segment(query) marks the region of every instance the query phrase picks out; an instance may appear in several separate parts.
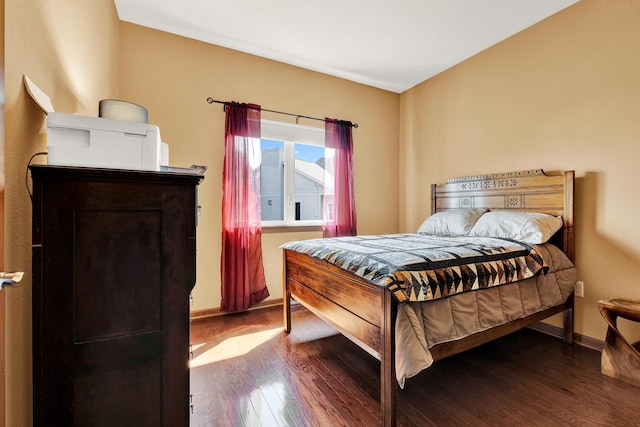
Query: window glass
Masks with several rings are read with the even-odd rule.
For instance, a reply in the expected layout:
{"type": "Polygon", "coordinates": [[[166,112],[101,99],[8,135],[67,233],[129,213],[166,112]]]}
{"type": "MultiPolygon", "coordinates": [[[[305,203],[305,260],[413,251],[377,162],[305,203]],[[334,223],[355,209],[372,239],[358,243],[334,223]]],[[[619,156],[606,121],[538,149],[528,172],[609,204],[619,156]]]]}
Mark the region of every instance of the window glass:
{"type": "MultiPolygon", "coordinates": [[[[324,149],[324,128],[305,126],[262,119],[261,124],[261,210],[263,226],[290,226],[321,225],[323,216],[323,204],[326,191],[333,192],[333,181],[332,174],[325,173],[325,160],[329,150],[324,149]]],[[[332,215],[329,207],[328,215],[332,215]]]]}
{"type": "Polygon", "coordinates": [[[261,191],[261,213],[263,221],[284,221],[285,193],[285,175],[284,142],[265,139],[261,139],[261,151],[262,157],[260,177],[261,191]]]}
{"type": "Polygon", "coordinates": [[[324,147],[317,146],[299,143],[294,143],[294,150],[295,165],[294,182],[295,220],[322,220],[322,214],[324,191],[324,167],[325,151],[324,147]]]}

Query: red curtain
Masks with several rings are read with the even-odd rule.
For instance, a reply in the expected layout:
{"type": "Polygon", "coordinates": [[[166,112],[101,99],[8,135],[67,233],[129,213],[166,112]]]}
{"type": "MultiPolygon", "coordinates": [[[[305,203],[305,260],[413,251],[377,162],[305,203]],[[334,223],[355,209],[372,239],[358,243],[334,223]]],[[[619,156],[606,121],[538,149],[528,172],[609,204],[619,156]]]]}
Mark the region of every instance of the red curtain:
{"type": "Polygon", "coordinates": [[[260,105],[231,103],[226,105],[225,148],[223,175],[222,228],[221,290],[222,296],[221,311],[242,311],[263,300],[269,296],[264,273],[261,242],[260,173],[261,152],[260,147],[260,105]]]}
{"type": "Polygon", "coordinates": [[[325,168],[325,191],[323,207],[323,237],[347,236],[357,234],[355,200],[353,182],[353,162],[352,155],[353,149],[352,126],[349,122],[325,118],[325,147],[326,151],[325,168]],[[334,180],[331,186],[331,176],[334,180]]]}

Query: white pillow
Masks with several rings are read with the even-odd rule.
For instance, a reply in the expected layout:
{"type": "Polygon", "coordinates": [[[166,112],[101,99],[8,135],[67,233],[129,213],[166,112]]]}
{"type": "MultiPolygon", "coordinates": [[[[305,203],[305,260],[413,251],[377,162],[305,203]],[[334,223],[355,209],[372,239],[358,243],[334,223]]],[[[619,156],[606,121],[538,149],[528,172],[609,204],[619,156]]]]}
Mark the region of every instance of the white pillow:
{"type": "Polygon", "coordinates": [[[467,235],[477,221],[488,209],[472,208],[474,209],[458,209],[438,212],[428,217],[418,229],[418,233],[425,234],[443,236],[460,236],[467,235]]]}
{"type": "Polygon", "coordinates": [[[542,213],[526,212],[492,211],[484,214],[475,224],[469,234],[470,236],[493,237],[507,238],[531,244],[541,244],[546,242],[562,227],[563,223],[562,218],[542,213]]]}

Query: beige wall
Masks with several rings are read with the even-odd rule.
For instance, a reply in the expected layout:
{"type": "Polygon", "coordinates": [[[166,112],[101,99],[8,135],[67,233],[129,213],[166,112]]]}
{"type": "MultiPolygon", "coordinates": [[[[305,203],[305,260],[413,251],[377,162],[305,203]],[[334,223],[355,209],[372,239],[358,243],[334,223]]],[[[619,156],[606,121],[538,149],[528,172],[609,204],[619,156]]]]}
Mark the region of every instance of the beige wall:
{"type": "MultiPolygon", "coordinates": [[[[214,99],[256,103],[268,109],[297,113],[310,116],[342,118],[360,124],[354,131],[355,187],[359,233],[392,233],[398,230],[398,95],[396,94],[250,55],[127,23],[120,23],[120,90],[122,98],[145,106],[149,109],[150,122],[159,126],[163,140],[169,144],[171,165],[188,166],[194,163],[208,165],[206,178],[200,187],[199,197],[202,213],[198,229],[197,284],[193,293],[195,310],[220,307],[220,288],[221,184],[224,136],[224,115],[221,104],[208,105],[205,100],[210,96],[214,99]]],[[[282,298],[282,266],[280,245],[287,241],[319,236],[320,232],[290,233],[264,233],[263,248],[266,275],[271,298],[282,298]]],[[[287,116],[276,116],[264,112],[262,116],[287,121],[287,116]]],[[[302,124],[318,126],[318,122],[301,120],[302,124]]]]}
{"type": "MultiPolygon", "coordinates": [[[[605,324],[597,309],[598,299],[612,296],[640,298],[637,272],[640,265],[640,228],[638,221],[640,190],[637,174],[640,163],[640,8],[639,2],[584,0],[569,8],[419,85],[401,95],[400,156],[401,183],[400,192],[400,231],[415,229],[428,211],[428,185],[451,177],[494,172],[541,168],[549,171],[576,169],[575,218],[579,280],[585,281],[585,299],[576,298],[576,332],[604,340],[605,324]]],[[[640,337],[640,331],[636,323],[629,332],[640,337]]]]}
{"type": "Polygon", "coordinates": [[[45,136],[42,132],[46,117],[30,99],[23,87],[22,77],[25,73],[49,95],[57,111],[96,115],[99,99],[118,96],[117,56],[118,22],[113,0],[94,0],[90,2],[73,0],[5,0],[5,121],[6,199],[5,242],[7,271],[22,270],[27,272],[22,285],[6,288],[6,342],[7,426],[31,426],[31,207],[25,184],[25,172],[29,158],[32,154],[46,149],[45,136]]]}

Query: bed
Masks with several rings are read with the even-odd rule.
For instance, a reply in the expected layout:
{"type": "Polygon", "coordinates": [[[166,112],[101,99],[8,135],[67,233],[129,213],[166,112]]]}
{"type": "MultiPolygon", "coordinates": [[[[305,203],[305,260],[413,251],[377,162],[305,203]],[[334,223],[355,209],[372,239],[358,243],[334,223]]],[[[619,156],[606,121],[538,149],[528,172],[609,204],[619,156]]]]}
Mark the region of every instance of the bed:
{"type": "MultiPolygon", "coordinates": [[[[435,301],[399,303],[398,294],[390,287],[380,285],[319,258],[285,247],[283,272],[284,316],[285,332],[291,331],[291,297],[331,325],[363,349],[381,361],[381,402],[382,424],[386,426],[396,426],[396,399],[398,383],[414,373],[397,375],[398,366],[404,366],[407,360],[420,360],[418,371],[433,362],[472,348],[538,322],[563,311],[563,341],[571,344],[573,339],[573,287],[571,282],[575,282],[574,254],[573,205],[574,171],[546,175],[541,169],[448,179],[445,184],[431,186],[431,213],[435,213],[474,209],[484,209],[494,212],[536,212],[561,217],[561,227],[550,240],[551,244],[533,247],[551,258],[562,258],[561,265],[550,268],[555,281],[560,274],[564,290],[557,291],[554,298],[539,297],[540,282],[549,273],[531,275],[521,280],[454,295],[444,295],[435,301]],[[505,295],[518,295],[534,292],[543,303],[530,307],[519,315],[510,315],[498,322],[489,321],[484,324],[464,328],[464,332],[425,342],[406,343],[406,324],[416,323],[416,319],[425,318],[450,311],[457,317],[452,305],[467,307],[464,298],[505,300],[505,295]],[[423,350],[421,355],[405,354],[405,347],[423,350]],[[449,304],[444,310],[437,304],[449,304]],[[403,348],[397,348],[396,343],[401,343],[403,348]]],[[[421,325],[429,336],[430,325],[421,325]]],[[[407,370],[417,370],[414,365],[407,370]]]]}

